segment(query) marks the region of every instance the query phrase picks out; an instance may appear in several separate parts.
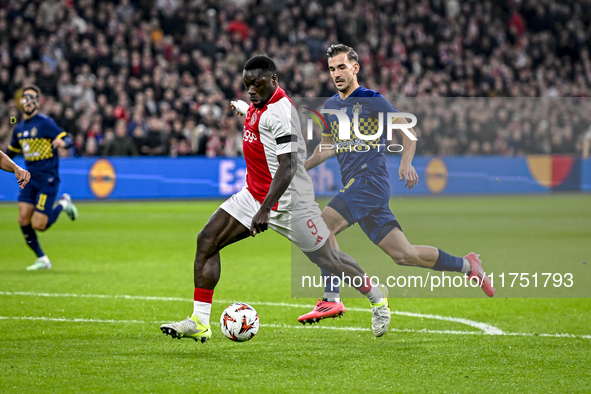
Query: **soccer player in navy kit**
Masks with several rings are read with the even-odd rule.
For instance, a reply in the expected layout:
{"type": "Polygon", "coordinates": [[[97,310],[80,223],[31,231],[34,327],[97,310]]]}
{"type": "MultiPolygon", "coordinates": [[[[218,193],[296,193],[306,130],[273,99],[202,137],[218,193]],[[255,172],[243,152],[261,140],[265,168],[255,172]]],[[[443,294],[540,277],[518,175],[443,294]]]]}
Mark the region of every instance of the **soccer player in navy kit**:
{"type": "Polygon", "coordinates": [[[23,188],[18,197],[19,205],[19,214],[18,221],[28,246],[36,253],[38,259],[26,270],[51,269],[51,263],[48,257],[44,254],[37,237],[36,230],[45,231],[57,220],[63,209],[72,221],[78,217],[77,210],[68,194],[64,193],[60,198],[57,205],[53,206],[59,189],[58,156],[57,148],[70,148],[73,142],[51,117],[38,113],[38,109],[41,92],[37,86],[29,85],[24,88],[20,103],[23,109],[24,119],[15,126],[9,148],[8,156],[12,158],[18,153],[22,153],[25,159],[27,169],[31,175],[30,182],[23,188]]]}
{"type": "MultiPolygon", "coordinates": [[[[322,140],[305,164],[306,171],[313,168],[336,154],[340,167],[344,186],[323,211],[322,216],[331,233],[329,240],[334,249],[339,249],[335,236],[353,224],[358,223],[367,236],[399,265],[418,266],[436,270],[462,272],[476,279],[485,293],[492,297],[494,292],[489,279],[484,272],[477,254],[471,253],[463,257],[452,256],[436,247],[410,244],[389,207],[390,189],[389,177],[386,166],[386,132],[377,140],[370,141],[360,139],[340,140],[337,117],[329,114],[326,118],[328,130],[323,130],[322,140]],[[364,148],[356,151],[355,145],[367,145],[369,149],[364,148]]],[[[338,93],[326,101],[325,108],[344,110],[352,121],[356,112],[359,120],[358,130],[361,134],[372,135],[378,132],[376,113],[399,112],[378,92],[359,85],[356,77],[359,70],[358,55],[352,48],[341,44],[331,45],[327,52],[329,69],[338,93]]],[[[327,279],[324,297],[316,305],[312,311],[299,317],[298,322],[313,323],[325,318],[344,314],[345,308],[340,298],[338,286],[333,286],[329,272],[322,271],[323,276],[327,279]]],[[[403,133],[403,148],[398,180],[406,179],[405,187],[411,188],[418,183],[418,175],[411,163],[417,144],[403,133]]],[[[409,124],[404,118],[394,118],[393,123],[409,124]]],[[[411,133],[416,137],[415,130],[408,128],[411,133]]]]}

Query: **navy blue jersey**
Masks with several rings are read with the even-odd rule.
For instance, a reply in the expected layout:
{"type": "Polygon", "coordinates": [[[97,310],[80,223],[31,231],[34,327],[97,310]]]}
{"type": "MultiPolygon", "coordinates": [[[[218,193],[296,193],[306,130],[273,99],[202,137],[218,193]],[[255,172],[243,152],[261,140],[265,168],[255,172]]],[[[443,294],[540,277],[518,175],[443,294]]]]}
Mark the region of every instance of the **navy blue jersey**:
{"type": "Polygon", "coordinates": [[[386,121],[388,112],[398,112],[379,92],[359,86],[350,96],[343,100],[336,94],[325,102],[325,109],[337,109],[346,112],[351,122],[351,140],[339,140],[339,128],[337,116],[329,114],[324,115],[329,128],[328,132],[323,130],[323,136],[332,138],[332,142],[336,149],[337,157],[341,169],[342,183],[346,186],[354,176],[362,170],[365,174],[372,173],[381,179],[389,179],[386,166],[386,159],[385,155],[387,130],[386,121]],[[368,141],[361,140],[354,135],[354,113],[358,114],[358,125],[360,134],[367,135],[374,135],[378,133],[379,120],[378,115],[381,111],[383,115],[383,132],[379,139],[368,141]],[[360,145],[368,146],[369,148],[364,147],[360,145]]]}
{"type": "Polygon", "coordinates": [[[29,119],[19,122],[14,129],[11,142],[8,148],[12,151],[17,153],[22,152],[25,159],[27,170],[30,172],[33,179],[41,179],[49,177],[53,177],[59,180],[58,171],[58,156],[57,149],[53,148],[52,141],[57,138],[62,138],[66,136],[66,132],[61,129],[51,117],[39,113],[29,119]]]}

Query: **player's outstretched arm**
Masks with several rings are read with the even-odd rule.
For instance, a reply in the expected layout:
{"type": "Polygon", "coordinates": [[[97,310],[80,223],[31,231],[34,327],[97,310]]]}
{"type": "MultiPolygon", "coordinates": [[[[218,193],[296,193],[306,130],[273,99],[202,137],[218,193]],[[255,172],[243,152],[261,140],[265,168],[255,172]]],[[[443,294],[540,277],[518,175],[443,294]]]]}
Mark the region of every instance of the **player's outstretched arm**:
{"type": "Polygon", "coordinates": [[[30,173],[19,166],[7,155],[4,152],[0,151],[0,168],[5,171],[14,173],[20,188],[23,189],[30,179],[30,173]]]}
{"type": "Polygon", "coordinates": [[[297,153],[286,153],[277,156],[279,166],[271,183],[269,191],[258,212],[253,218],[250,230],[252,236],[267,230],[270,219],[270,213],[272,208],[279,200],[281,196],[285,193],[291,182],[297,168],[297,153]]]}
{"type": "Polygon", "coordinates": [[[240,116],[244,116],[248,113],[249,105],[245,102],[241,100],[234,100],[236,101],[231,101],[231,107],[235,112],[236,110],[236,115],[240,116]]]}
{"type": "MultiPolygon", "coordinates": [[[[399,169],[399,178],[400,182],[405,177],[405,187],[412,189],[418,182],[418,174],[412,165],[412,161],[416,150],[416,141],[412,140],[400,129],[397,130],[402,134],[403,142],[403,152],[399,169]]],[[[399,124],[408,124],[405,118],[397,118],[392,122],[399,124]]],[[[418,136],[413,128],[407,128],[415,137],[418,136]]]]}
{"type": "Polygon", "coordinates": [[[317,166],[336,154],[336,151],[333,146],[331,137],[322,136],[322,140],[316,147],[312,155],[305,161],[304,166],[307,171],[317,166]]]}

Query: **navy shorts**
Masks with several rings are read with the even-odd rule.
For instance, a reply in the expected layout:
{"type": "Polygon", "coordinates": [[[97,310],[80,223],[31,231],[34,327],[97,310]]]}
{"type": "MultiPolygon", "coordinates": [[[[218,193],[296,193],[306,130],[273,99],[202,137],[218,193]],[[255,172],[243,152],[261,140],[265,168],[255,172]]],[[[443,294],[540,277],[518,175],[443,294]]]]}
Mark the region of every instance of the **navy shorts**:
{"type": "Polygon", "coordinates": [[[35,211],[48,215],[52,209],[57,196],[59,185],[59,180],[56,180],[55,177],[50,177],[43,179],[31,179],[29,182],[19,194],[18,201],[35,205],[35,211]]]}
{"type": "Polygon", "coordinates": [[[402,229],[389,207],[390,191],[390,186],[387,179],[377,179],[369,175],[364,175],[352,178],[344,188],[329,202],[328,206],[334,209],[345,218],[350,226],[357,222],[365,233],[376,245],[380,243],[387,234],[395,228],[402,229]]]}

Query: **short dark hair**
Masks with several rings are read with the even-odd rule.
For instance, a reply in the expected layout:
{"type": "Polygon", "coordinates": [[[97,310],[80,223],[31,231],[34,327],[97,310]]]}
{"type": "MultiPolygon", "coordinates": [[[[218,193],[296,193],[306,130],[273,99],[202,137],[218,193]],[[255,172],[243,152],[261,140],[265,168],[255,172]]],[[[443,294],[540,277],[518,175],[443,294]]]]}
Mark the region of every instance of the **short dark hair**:
{"type": "Polygon", "coordinates": [[[334,57],[342,53],[346,53],[348,60],[353,62],[358,63],[359,59],[358,55],[352,47],[347,46],[343,44],[332,44],[328,49],[326,54],[328,58],[334,57]]]}
{"type": "Polygon", "coordinates": [[[31,84],[26,86],[25,86],[22,91],[23,95],[26,90],[33,90],[37,93],[37,97],[40,98],[41,96],[41,92],[40,88],[33,84],[31,84]]]}
{"type": "Polygon", "coordinates": [[[268,71],[275,74],[277,70],[275,64],[272,59],[267,56],[263,55],[257,55],[252,57],[248,60],[244,66],[244,71],[259,70],[268,71]]]}

